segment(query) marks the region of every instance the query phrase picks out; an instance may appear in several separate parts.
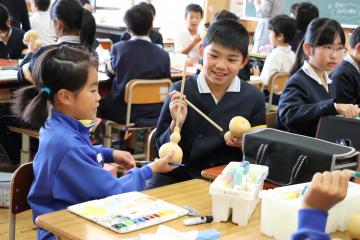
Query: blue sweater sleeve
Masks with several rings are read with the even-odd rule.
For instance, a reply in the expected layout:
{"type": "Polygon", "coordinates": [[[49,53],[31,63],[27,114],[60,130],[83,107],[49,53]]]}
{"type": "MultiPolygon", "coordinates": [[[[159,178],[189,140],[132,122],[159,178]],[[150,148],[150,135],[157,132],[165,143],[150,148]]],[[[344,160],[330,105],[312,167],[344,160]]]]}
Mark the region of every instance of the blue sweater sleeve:
{"type": "Polygon", "coordinates": [[[150,167],[146,166],[139,168],[135,168],[129,171],[128,174],[120,178],[113,177],[110,172],[102,169],[96,161],[96,151],[90,152],[88,147],[74,147],[65,154],[55,173],[52,191],[54,197],[68,203],[75,203],[87,201],[93,199],[103,198],[111,195],[134,191],[140,191],[144,190],[146,184],[145,181],[153,176],[150,167]]]}
{"type": "Polygon", "coordinates": [[[326,223],[328,215],[328,213],[317,209],[312,209],[309,208],[305,209],[300,209],[298,213],[298,231],[294,232],[291,239],[294,240],[301,240],[305,239],[312,240],[331,240],[330,236],[325,232],[326,223]]]}
{"type": "Polygon", "coordinates": [[[101,145],[98,145],[94,146],[94,148],[97,153],[101,153],[101,154],[103,158],[105,163],[112,163],[114,162],[113,157],[113,153],[114,149],[112,148],[106,148],[101,145]]]}

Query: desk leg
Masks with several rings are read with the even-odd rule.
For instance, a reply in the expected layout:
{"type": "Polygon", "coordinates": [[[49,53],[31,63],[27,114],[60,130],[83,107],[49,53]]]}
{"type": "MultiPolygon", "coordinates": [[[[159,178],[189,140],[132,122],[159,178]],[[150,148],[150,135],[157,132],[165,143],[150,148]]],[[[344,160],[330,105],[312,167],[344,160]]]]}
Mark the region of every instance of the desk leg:
{"type": "Polygon", "coordinates": [[[21,165],[30,161],[30,136],[25,134],[22,134],[22,145],[21,152],[20,163],[21,165]]]}

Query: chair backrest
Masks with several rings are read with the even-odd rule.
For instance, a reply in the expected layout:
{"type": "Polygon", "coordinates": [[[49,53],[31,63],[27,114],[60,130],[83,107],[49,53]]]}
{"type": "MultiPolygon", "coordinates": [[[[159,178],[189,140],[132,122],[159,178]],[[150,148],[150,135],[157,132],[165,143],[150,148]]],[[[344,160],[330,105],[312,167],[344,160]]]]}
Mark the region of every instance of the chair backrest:
{"type": "Polygon", "coordinates": [[[155,104],[164,102],[168,92],[172,83],[171,79],[133,79],[126,84],[124,100],[127,105],[126,122],[126,126],[130,126],[131,106],[133,104],[155,104]]]}
{"type": "Polygon", "coordinates": [[[289,77],[289,73],[285,72],[275,72],[270,78],[268,83],[269,99],[269,108],[270,110],[272,106],[273,96],[275,94],[280,95],[282,92],[289,77]]]}
{"type": "Polygon", "coordinates": [[[155,136],[156,128],[154,128],[150,133],[148,137],[146,150],[146,160],[154,160],[157,156],[156,150],[155,147],[155,136]]]}
{"type": "Polygon", "coordinates": [[[266,115],[266,124],[268,128],[275,128],[275,123],[277,112],[267,112],[266,115]]]}
{"type": "Polygon", "coordinates": [[[15,171],[11,179],[10,192],[9,218],[10,219],[9,228],[9,239],[11,240],[15,239],[15,222],[16,218],[15,215],[24,211],[31,209],[27,201],[27,196],[33,181],[34,177],[33,166],[32,162],[30,162],[22,165],[15,171]]]}

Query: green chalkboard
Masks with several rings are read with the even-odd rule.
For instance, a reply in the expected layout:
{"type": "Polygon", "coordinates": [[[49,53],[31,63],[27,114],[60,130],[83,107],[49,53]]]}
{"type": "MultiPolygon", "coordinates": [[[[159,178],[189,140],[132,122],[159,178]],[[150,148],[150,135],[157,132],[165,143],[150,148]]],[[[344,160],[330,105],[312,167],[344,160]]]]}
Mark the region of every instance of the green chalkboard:
{"type": "MultiPolygon", "coordinates": [[[[360,25],[360,0],[319,0],[315,1],[311,0],[310,1],[319,8],[320,17],[325,17],[335,19],[341,23],[341,24],[346,25],[356,26],[360,25]]],[[[247,17],[256,17],[255,9],[254,4],[246,0],[244,11],[245,11],[244,15],[247,17]]],[[[293,3],[302,2],[298,0],[285,0],[285,14],[290,14],[290,8],[293,3]]]]}

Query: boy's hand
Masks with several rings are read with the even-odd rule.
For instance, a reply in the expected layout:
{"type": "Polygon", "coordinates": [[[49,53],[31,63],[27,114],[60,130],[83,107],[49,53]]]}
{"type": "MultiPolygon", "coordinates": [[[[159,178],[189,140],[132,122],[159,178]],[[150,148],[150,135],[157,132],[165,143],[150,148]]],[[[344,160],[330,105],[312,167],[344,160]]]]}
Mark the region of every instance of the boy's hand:
{"type": "Polygon", "coordinates": [[[201,36],[198,34],[197,33],[194,37],[193,41],[194,43],[195,44],[199,43],[201,40],[201,36]]]}
{"type": "Polygon", "coordinates": [[[354,104],[340,104],[340,103],[335,105],[336,107],[337,112],[347,118],[353,118],[359,115],[360,111],[358,105],[354,104]]]}
{"type": "Polygon", "coordinates": [[[122,166],[127,170],[128,170],[135,167],[136,166],[135,161],[135,160],[131,154],[129,152],[125,151],[118,150],[114,150],[113,153],[113,158],[114,162],[122,166]]]}
{"type": "Polygon", "coordinates": [[[250,71],[251,74],[255,76],[260,76],[260,71],[259,66],[255,65],[257,66],[252,67],[250,71]]]}
{"type": "Polygon", "coordinates": [[[155,162],[150,163],[148,166],[152,169],[153,173],[165,173],[171,171],[176,168],[178,167],[174,166],[170,166],[169,164],[170,159],[171,160],[174,155],[174,151],[172,151],[168,153],[168,155],[163,158],[158,159],[157,157],[154,161],[155,162]]]}
{"type": "Polygon", "coordinates": [[[231,141],[226,142],[227,145],[233,147],[241,148],[242,144],[242,137],[234,137],[229,140],[231,141]]]}
{"type": "Polygon", "coordinates": [[[346,196],[347,191],[348,187],[348,182],[352,174],[345,172],[340,171],[336,171],[330,172],[327,171],[323,173],[317,173],[315,174],[303,199],[303,208],[313,208],[325,211],[327,211],[339,202],[343,200],[346,196]]]}
{"type": "MultiPolygon", "coordinates": [[[[176,91],[172,91],[169,95],[170,95],[171,99],[169,106],[170,112],[173,120],[171,123],[171,127],[170,125],[171,132],[174,130],[175,126],[176,119],[177,115],[177,111],[179,104],[180,94],[181,96],[180,92],[176,91]]],[[[181,111],[179,115],[179,127],[181,128],[182,126],[185,121],[187,114],[187,104],[185,100],[187,96],[183,95],[181,111]]]]}

